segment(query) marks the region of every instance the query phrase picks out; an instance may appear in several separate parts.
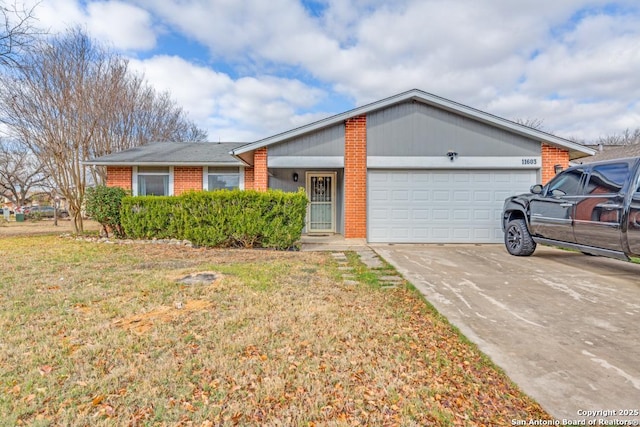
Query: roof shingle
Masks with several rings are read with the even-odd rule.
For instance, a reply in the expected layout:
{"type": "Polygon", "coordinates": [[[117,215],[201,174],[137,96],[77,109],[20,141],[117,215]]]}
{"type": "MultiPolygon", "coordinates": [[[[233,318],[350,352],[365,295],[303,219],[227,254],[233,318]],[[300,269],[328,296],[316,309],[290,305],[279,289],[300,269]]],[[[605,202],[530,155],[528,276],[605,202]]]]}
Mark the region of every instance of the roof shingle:
{"type": "Polygon", "coordinates": [[[602,147],[603,149],[592,156],[581,158],[576,160],[575,163],[591,163],[596,161],[617,159],[621,158],[640,157],[640,144],[628,144],[630,145],[612,146],[608,146],[606,145],[602,147]]]}
{"type": "Polygon", "coordinates": [[[232,166],[244,164],[231,155],[230,151],[247,143],[188,143],[166,142],[157,142],[102,156],[85,162],[91,165],[124,165],[128,166],[139,165],[225,165],[232,166]]]}

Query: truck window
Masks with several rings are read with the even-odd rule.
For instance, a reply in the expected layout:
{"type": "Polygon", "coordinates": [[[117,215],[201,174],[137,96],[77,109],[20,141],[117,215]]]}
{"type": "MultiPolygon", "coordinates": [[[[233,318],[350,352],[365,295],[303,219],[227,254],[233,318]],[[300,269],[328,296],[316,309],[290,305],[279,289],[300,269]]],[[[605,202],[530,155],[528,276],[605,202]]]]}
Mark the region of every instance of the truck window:
{"type": "Polygon", "coordinates": [[[589,180],[584,193],[593,195],[600,194],[615,194],[620,192],[629,176],[629,165],[626,163],[618,163],[614,164],[608,164],[595,166],[590,175],[589,180]]]}
{"type": "Polygon", "coordinates": [[[549,183],[549,187],[547,193],[548,196],[553,194],[555,189],[556,190],[560,192],[564,195],[573,196],[578,195],[581,180],[584,174],[584,168],[575,168],[577,169],[568,170],[559,174],[549,183]]]}

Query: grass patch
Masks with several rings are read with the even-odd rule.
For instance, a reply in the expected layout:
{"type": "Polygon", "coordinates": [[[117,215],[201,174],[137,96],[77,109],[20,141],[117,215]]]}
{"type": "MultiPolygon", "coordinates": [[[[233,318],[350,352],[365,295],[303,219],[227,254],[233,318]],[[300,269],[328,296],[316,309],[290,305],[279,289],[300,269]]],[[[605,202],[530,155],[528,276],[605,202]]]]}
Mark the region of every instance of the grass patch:
{"type": "MultiPolygon", "coordinates": [[[[366,266],[360,259],[359,255],[355,252],[346,252],[346,256],[348,264],[352,269],[352,273],[357,281],[375,288],[379,289],[385,281],[381,278],[388,276],[398,275],[397,271],[390,265],[381,259],[382,267],[372,269],[366,266]]],[[[339,270],[335,270],[334,277],[339,278],[343,272],[339,270]]],[[[404,280],[398,284],[406,285],[408,283],[404,280]]]]}
{"type": "Polygon", "coordinates": [[[0,292],[0,418],[8,425],[372,425],[511,425],[511,420],[550,418],[536,403],[522,393],[472,345],[467,342],[411,288],[380,289],[376,277],[392,272],[387,265],[373,275],[351,254],[347,255],[362,286],[343,285],[331,255],[320,253],[194,249],[174,246],[100,244],[48,236],[3,238],[0,245],[4,266],[0,292]],[[218,278],[210,284],[182,285],[174,280],[198,271],[218,272],[218,278]]]}

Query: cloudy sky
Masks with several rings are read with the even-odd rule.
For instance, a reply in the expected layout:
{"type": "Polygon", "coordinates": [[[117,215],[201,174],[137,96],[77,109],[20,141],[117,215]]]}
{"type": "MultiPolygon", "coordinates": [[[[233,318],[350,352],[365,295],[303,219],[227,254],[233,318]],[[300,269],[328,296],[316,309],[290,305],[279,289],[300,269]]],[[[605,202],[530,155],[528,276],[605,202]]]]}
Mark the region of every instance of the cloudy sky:
{"type": "Polygon", "coordinates": [[[208,130],[210,141],[252,141],[410,89],[417,88],[510,119],[543,119],[543,129],[565,137],[572,137],[590,141],[602,136],[640,127],[640,2],[636,0],[177,0],[84,1],[70,0],[42,0],[34,11],[42,26],[54,32],[79,24],[93,37],[122,53],[158,90],[167,90],[201,128],[208,130]]]}

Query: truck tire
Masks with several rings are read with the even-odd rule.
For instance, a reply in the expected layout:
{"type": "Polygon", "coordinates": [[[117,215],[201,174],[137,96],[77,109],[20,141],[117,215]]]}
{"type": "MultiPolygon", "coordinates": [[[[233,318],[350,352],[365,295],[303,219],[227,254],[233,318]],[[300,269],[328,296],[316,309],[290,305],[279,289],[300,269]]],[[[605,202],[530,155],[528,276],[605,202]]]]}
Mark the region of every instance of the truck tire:
{"type": "Polygon", "coordinates": [[[536,245],[531,236],[528,230],[524,219],[514,219],[507,224],[504,240],[507,251],[512,255],[517,256],[530,256],[535,251],[536,245]]]}

